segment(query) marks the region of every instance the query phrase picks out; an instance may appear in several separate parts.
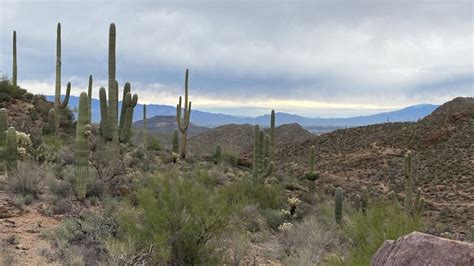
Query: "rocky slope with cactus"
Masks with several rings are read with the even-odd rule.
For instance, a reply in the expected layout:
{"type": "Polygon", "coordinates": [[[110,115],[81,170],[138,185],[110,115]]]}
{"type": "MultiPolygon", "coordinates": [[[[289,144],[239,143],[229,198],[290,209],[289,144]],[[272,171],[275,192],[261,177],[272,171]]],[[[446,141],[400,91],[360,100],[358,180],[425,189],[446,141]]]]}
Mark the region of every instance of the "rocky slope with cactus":
{"type": "Polygon", "coordinates": [[[309,167],[309,149],[313,144],[316,148],[316,165],[321,177],[316,181],[318,188],[330,192],[337,186],[343,187],[349,198],[354,199],[363,186],[367,186],[371,197],[384,197],[392,190],[401,198],[404,190],[403,157],[408,150],[413,153],[414,188],[421,187],[426,198],[427,220],[435,223],[433,230],[453,232],[460,239],[467,233],[474,220],[474,189],[471,185],[474,181],[474,98],[457,98],[436,109],[431,115],[416,123],[390,123],[340,130],[294,143],[283,145],[278,153],[276,166],[279,172],[287,172],[292,168],[297,176],[303,176],[309,167]]]}

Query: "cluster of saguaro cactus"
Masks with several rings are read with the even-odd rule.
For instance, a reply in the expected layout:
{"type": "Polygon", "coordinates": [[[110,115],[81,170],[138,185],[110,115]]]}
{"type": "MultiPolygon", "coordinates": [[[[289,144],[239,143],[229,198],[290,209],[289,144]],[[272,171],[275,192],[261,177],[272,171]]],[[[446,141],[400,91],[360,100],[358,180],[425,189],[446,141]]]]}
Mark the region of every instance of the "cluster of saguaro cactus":
{"type": "Polygon", "coordinates": [[[101,118],[101,135],[107,140],[118,146],[119,142],[127,142],[131,136],[131,132],[133,116],[133,111],[137,104],[138,97],[135,93],[132,97],[130,84],[127,82],[124,87],[121,113],[119,121],[118,116],[118,83],[115,78],[116,69],[115,62],[115,54],[116,32],[115,24],[111,23],[109,31],[109,45],[108,68],[109,77],[108,78],[108,104],[105,88],[101,87],[99,91],[101,118]]]}
{"type": "Polygon", "coordinates": [[[145,105],[143,105],[143,138],[143,146],[146,147],[147,147],[148,137],[148,128],[147,119],[147,115],[146,110],[147,112],[147,106],[145,105]]]}
{"type": "Polygon", "coordinates": [[[190,123],[191,107],[191,101],[188,101],[188,87],[189,71],[190,70],[186,69],[185,76],[185,96],[184,104],[183,117],[181,117],[182,107],[182,98],[180,95],[179,100],[176,109],[177,115],[176,113],[177,123],[178,127],[181,133],[182,140],[181,141],[181,158],[185,158],[186,156],[186,151],[187,131],[190,123]]]}
{"type": "Polygon", "coordinates": [[[61,101],[61,25],[59,22],[57,25],[57,32],[56,55],[56,68],[55,91],[55,95],[54,108],[53,110],[54,114],[50,114],[49,118],[54,118],[54,133],[57,134],[59,133],[60,121],[60,110],[66,108],[68,104],[71,88],[71,84],[69,81],[67,84],[66,94],[64,99],[65,100],[61,101]]]}
{"type": "Polygon", "coordinates": [[[7,113],[6,109],[2,108],[0,110],[0,174],[3,175],[6,173],[5,156],[6,133],[7,129],[7,113]]]}
{"type": "Polygon", "coordinates": [[[262,129],[260,129],[259,125],[255,125],[254,140],[253,164],[253,175],[255,179],[262,177],[267,177],[272,175],[274,170],[274,162],[270,160],[268,156],[270,149],[269,144],[268,137],[266,137],[262,129]]]}
{"type": "Polygon", "coordinates": [[[175,129],[173,133],[172,146],[172,152],[178,154],[179,150],[179,134],[178,129],[175,129]]]}
{"type": "Polygon", "coordinates": [[[16,42],[17,38],[16,31],[13,31],[13,61],[12,68],[13,66],[12,73],[13,77],[12,78],[12,82],[15,89],[17,86],[17,40],[16,42]]]}
{"type": "MultiPolygon", "coordinates": [[[[403,173],[405,180],[405,193],[404,204],[403,208],[404,212],[407,216],[411,216],[422,215],[424,210],[425,200],[421,195],[422,191],[419,187],[416,192],[415,200],[413,202],[413,187],[412,164],[412,155],[410,151],[405,155],[404,160],[403,173]]],[[[402,208],[395,194],[392,190],[389,194],[389,196],[399,208],[402,208]]]]}
{"type": "Polygon", "coordinates": [[[343,191],[341,187],[337,187],[335,191],[335,219],[337,224],[341,224],[342,222],[342,214],[343,196],[343,191]]]}
{"type": "Polygon", "coordinates": [[[75,152],[75,181],[77,198],[81,200],[85,198],[87,190],[87,185],[89,178],[89,136],[91,133],[91,126],[89,123],[89,116],[88,95],[83,91],[80,96],[79,103],[79,110],[76,129],[75,152]]]}

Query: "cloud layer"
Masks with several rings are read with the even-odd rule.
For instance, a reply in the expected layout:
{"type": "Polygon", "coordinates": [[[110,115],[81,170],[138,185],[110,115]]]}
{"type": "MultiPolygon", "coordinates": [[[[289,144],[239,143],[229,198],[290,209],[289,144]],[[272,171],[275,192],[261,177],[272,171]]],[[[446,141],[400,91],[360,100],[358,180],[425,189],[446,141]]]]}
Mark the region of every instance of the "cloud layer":
{"type": "Polygon", "coordinates": [[[14,29],[18,31],[19,81],[27,89],[48,94],[53,94],[55,29],[57,21],[62,23],[63,81],[71,80],[76,93],[85,88],[88,75],[93,74],[99,85],[105,85],[107,74],[107,43],[109,22],[115,22],[117,26],[117,73],[120,84],[128,80],[140,94],[143,102],[174,104],[182,89],[184,69],[190,67],[190,91],[196,108],[235,113],[262,108],[273,108],[315,115],[326,113],[330,110],[340,110],[339,116],[394,108],[423,102],[440,103],[456,96],[474,96],[473,3],[469,1],[326,1],[179,1],[172,2],[142,1],[16,1],[1,0],[0,19],[1,37],[0,60],[2,73],[11,73],[11,34],[14,29]]]}

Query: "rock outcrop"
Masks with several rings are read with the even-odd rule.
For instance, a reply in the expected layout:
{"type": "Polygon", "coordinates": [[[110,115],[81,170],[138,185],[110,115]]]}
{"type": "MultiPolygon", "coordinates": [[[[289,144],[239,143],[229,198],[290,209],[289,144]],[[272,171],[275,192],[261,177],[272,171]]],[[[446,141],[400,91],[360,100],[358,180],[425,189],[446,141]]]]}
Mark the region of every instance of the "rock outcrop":
{"type": "Polygon", "coordinates": [[[381,246],[372,259],[371,266],[388,265],[402,265],[406,266],[415,265],[447,266],[452,265],[474,265],[474,244],[465,242],[456,241],[438,237],[431,235],[418,232],[413,232],[394,241],[389,239],[381,246]]]}

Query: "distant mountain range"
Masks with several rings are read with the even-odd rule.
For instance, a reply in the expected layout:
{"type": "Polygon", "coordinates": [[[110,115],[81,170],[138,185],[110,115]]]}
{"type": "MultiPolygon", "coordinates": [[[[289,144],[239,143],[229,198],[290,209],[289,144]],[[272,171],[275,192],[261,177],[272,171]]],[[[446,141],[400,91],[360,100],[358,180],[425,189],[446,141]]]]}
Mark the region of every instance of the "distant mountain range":
{"type": "MultiPolygon", "coordinates": [[[[319,126],[330,127],[350,127],[368,125],[387,122],[396,122],[417,121],[428,115],[439,106],[438,105],[426,104],[420,104],[389,112],[385,112],[372,115],[351,117],[347,118],[313,118],[280,112],[276,114],[276,121],[277,125],[297,123],[305,127],[319,126]]],[[[198,126],[209,127],[214,127],[227,124],[259,124],[264,126],[268,126],[270,120],[269,115],[265,115],[256,117],[243,117],[192,110],[191,118],[191,122],[198,126]]],[[[176,107],[174,106],[151,104],[147,106],[147,113],[149,118],[156,116],[175,116],[176,112],[176,107]]],[[[100,104],[98,99],[93,99],[92,104],[92,118],[93,122],[100,122],[100,104]]],[[[134,121],[138,121],[142,119],[142,111],[143,105],[138,104],[134,113],[134,121]]],[[[77,108],[79,97],[71,96],[68,104],[73,108],[77,108]]],[[[46,96],[47,100],[54,101],[54,96],[46,96]]]]}

